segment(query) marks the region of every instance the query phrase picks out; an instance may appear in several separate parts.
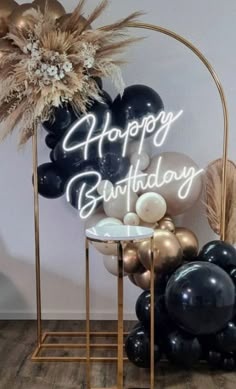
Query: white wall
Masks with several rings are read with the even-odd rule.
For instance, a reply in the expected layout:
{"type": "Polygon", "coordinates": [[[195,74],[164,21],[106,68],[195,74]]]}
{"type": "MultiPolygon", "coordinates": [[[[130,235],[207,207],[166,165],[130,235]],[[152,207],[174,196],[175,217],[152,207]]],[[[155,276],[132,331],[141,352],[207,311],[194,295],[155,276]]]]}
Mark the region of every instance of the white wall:
{"type": "MultiPolygon", "coordinates": [[[[140,31],[139,35],[147,37],[144,41],[127,52],[128,65],[124,69],[126,84],[144,83],[153,87],[160,93],[168,109],[172,110],[184,108],[185,113],[183,118],[175,127],[165,146],[165,150],[176,150],[188,153],[202,168],[211,160],[218,158],[221,154],[223,122],[220,101],[215,87],[208,73],[191,52],[169,38],[147,31],[140,31]]],[[[35,313],[35,293],[33,211],[31,152],[31,143],[19,153],[16,148],[16,136],[13,136],[0,146],[0,318],[32,318],[35,313]]],[[[231,132],[229,149],[231,158],[235,160],[236,136],[236,113],[235,109],[236,93],[236,82],[235,71],[236,67],[235,40],[236,28],[235,24],[236,12],[236,4],[234,0],[201,0],[197,2],[193,0],[147,0],[111,0],[110,7],[101,19],[101,24],[109,23],[135,10],[145,10],[143,21],[158,24],[177,32],[193,42],[206,56],[214,66],[224,86],[230,113],[231,132]]],[[[44,317],[55,318],[75,318],[84,313],[84,273],[83,224],[78,218],[75,211],[67,205],[64,198],[52,201],[40,198],[41,251],[42,259],[42,281],[44,317]]],[[[115,291],[115,279],[104,270],[101,256],[94,254],[92,260],[92,292],[93,310],[97,317],[113,317],[116,308],[115,291]]],[[[213,238],[200,204],[180,219],[179,223],[193,228],[202,243],[213,238]]],[[[126,312],[133,315],[135,299],[140,291],[126,281],[126,312]]],[[[42,136],[39,148],[40,161],[48,161],[48,150],[44,144],[42,136]]],[[[65,8],[69,11],[77,4],[76,0],[64,1],[65,8]]],[[[88,0],[88,9],[95,5],[98,1],[88,0]]],[[[114,94],[114,88],[107,82],[107,90],[114,94]]]]}

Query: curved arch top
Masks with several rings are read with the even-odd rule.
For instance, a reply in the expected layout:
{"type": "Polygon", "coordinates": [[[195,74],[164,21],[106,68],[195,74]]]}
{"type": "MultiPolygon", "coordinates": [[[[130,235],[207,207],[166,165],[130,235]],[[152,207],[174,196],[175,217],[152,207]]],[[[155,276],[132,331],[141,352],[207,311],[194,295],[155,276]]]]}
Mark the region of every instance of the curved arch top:
{"type": "Polygon", "coordinates": [[[136,28],[150,30],[154,31],[159,32],[172,38],[181,43],[187,47],[198,57],[208,70],[210,74],[214,81],[219,93],[222,105],[224,122],[223,154],[222,163],[222,178],[221,201],[221,208],[220,231],[220,239],[225,240],[226,224],[226,209],[227,187],[227,168],[228,148],[229,126],[229,118],[226,100],[223,87],[215,71],[212,66],[206,58],[193,44],[183,37],[170,30],[156,25],[143,23],[139,22],[132,22],[134,23],[129,23],[128,27],[132,28],[136,28]]]}

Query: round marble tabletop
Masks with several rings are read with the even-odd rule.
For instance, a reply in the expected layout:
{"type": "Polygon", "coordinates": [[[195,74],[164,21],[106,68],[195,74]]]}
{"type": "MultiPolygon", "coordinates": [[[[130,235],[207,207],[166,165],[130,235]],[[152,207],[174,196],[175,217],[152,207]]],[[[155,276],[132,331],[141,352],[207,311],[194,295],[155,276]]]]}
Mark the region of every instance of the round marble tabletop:
{"type": "Polygon", "coordinates": [[[86,230],[86,238],[93,239],[101,241],[109,241],[107,240],[116,241],[127,241],[147,239],[153,237],[154,229],[150,228],[139,226],[115,225],[106,225],[98,227],[93,227],[86,230]]]}

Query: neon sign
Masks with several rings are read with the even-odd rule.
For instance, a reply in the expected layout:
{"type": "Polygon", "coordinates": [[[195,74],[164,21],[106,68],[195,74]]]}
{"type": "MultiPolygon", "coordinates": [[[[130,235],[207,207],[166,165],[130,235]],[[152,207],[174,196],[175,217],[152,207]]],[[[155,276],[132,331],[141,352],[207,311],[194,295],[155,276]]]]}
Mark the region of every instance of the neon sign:
{"type": "MultiPolygon", "coordinates": [[[[93,171],[80,173],[71,178],[67,186],[66,193],[67,202],[71,201],[71,190],[74,184],[84,178],[92,177],[96,183],[91,187],[84,183],[82,184],[78,198],[78,209],[80,212],[80,217],[84,219],[90,216],[96,208],[100,201],[107,202],[118,197],[120,195],[126,195],[127,203],[127,212],[129,212],[130,196],[131,192],[144,192],[148,190],[152,191],[153,188],[160,188],[174,181],[180,182],[180,186],[178,192],[178,197],[183,200],[187,198],[191,190],[195,178],[205,170],[201,169],[198,170],[194,167],[186,167],[185,165],[180,173],[171,170],[161,173],[161,169],[164,157],[160,156],[157,161],[156,170],[154,174],[150,174],[140,171],[140,160],[137,160],[136,165],[131,164],[128,175],[123,179],[117,182],[113,187],[109,181],[104,183],[102,176],[99,172],[93,171]],[[86,199],[86,204],[82,206],[82,199],[86,199]],[[103,181],[103,191],[99,190],[103,181]]],[[[83,149],[84,160],[88,159],[89,148],[92,143],[96,142],[98,149],[98,154],[100,158],[103,156],[103,144],[105,140],[111,142],[122,141],[122,157],[126,156],[129,141],[134,140],[138,135],[139,141],[137,154],[141,155],[143,148],[145,137],[148,135],[153,135],[153,144],[156,148],[160,148],[166,140],[172,125],[183,114],[182,110],[175,114],[172,112],[167,113],[162,111],[156,116],[152,115],[148,115],[142,118],[141,122],[135,121],[130,122],[125,130],[111,127],[111,116],[110,111],[106,113],[102,131],[98,135],[94,134],[97,124],[97,120],[96,116],[90,113],[79,120],[73,125],[63,140],[63,149],[68,152],[83,149]],[[86,140],[69,146],[71,140],[73,135],[85,122],[89,127],[88,134],[86,140]]]]}

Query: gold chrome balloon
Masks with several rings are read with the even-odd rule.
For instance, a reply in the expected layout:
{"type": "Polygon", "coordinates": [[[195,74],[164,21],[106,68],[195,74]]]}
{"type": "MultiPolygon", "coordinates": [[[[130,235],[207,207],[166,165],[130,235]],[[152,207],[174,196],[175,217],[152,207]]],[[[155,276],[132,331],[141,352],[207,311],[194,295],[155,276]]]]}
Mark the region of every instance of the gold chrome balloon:
{"type": "Polygon", "coordinates": [[[170,216],[166,216],[158,222],[158,228],[159,228],[163,230],[167,230],[173,233],[175,232],[175,225],[173,221],[170,216]]]}
{"type": "Polygon", "coordinates": [[[27,11],[33,8],[34,8],[33,4],[29,3],[25,4],[23,4],[17,7],[10,16],[9,19],[9,24],[11,24],[19,28],[19,29],[24,28],[26,27],[29,22],[29,18],[25,15],[23,14],[27,11]]]}
{"type": "Polygon", "coordinates": [[[4,39],[0,39],[0,60],[2,56],[2,53],[5,51],[11,51],[12,47],[10,42],[4,39]]]}
{"type": "Polygon", "coordinates": [[[18,4],[13,0],[1,0],[0,3],[0,37],[1,37],[5,36],[8,31],[8,19],[11,14],[18,6],[18,4]]]}
{"type": "MultiPolygon", "coordinates": [[[[154,262],[154,268],[158,275],[163,272],[168,272],[175,269],[181,263],[183,254],[182,249],[178,240],[174,234],[167,230],[162,230],[158,228],[154,232],[153,240],[154,262]]],[[[139,252],[140,260],[144,267],[149,271],[151,267],[151,245],[149,241],[147,243],[146,241],[139,244],[139,252]]]]}
{"type": "Polygon", "coordinates": [[[199,247],[199,243],[197,238],[195,234],[191,231],[185,228],[178,227],[177,229],[176,227],[176,236],[182,248],[183,252],[183,256],[185,260],[193,260],[198,254],[199,247]]]}
{"type": "Polygon", "coordinates": [[[133,274],[129,274],[128,277],[131,282],[136,286],[137,286],[136,281],[135,283],[134,275],[133,274]]]}
{"type": "Polygon", "coordinates": [[[124,247],[123,256],[124,268],[124,272],[131,274],[138,272],[139,270],[142,266],[139,259],[139,254],[137,246],[131,243],[129,243],[124,247]]]}
{"type": "Polygon", "coordinates": [[[64,15],[66,13],[64,8],[60,2],[56,0],[35,0],[32,4],[37,7],[39,7],[40,10],[43,14],[46,10],[47,14],[48,14],[55,19],[57,19],[64,15]],[[47,5],[47,9],[46,7],[47,5]]]}
{"type": "MultiPolygon", "coordinates": [[[[137,286],[144,290],[149,289],[150,289],[151,281],[151,272],[148,270],[146,270],[142,273],[138,273],[134,274],[133,279],[134,277],[134,282],[136,283],[136,287],[137,286]]],[[[155,281],[156,279],[156,274],[155,276],[155,281]]]]}

